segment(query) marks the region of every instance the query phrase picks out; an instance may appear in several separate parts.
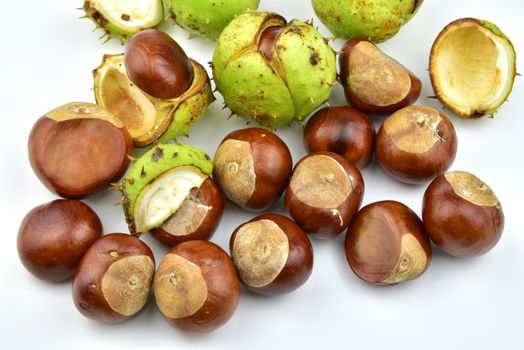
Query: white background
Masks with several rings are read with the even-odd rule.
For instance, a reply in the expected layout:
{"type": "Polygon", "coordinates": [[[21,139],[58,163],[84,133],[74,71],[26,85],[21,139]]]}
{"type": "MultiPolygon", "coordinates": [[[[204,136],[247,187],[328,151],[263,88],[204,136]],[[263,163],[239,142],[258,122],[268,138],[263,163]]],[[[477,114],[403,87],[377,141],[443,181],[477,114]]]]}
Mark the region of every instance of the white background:
{"type": "MultiPolygon", "coordinates": [[[[370,286],[357,279],[349,269],[343,250],[343,236],[327,241],[314,241],[315,263],[312,276],[305,285],[293,293],[278,297],[262,297],[243,291],[237,312],[225,326],[210,334],[190,337],[170,327],[161,317],[152,298],[140,315],[121,324],[110,326],[86,319],[74,307],[70,292],[70,283],[50,284],[35,279],[21,266],[16,251],[16,236],[21,219],[32,207],[57,198],[41,185],[29,166],[26,145],[29,132],[34,121],[48,110],[71,101],[93,101],[91,70],[100,64],[103,53],[120,53],[123,48],[116,39],[102,46],[90,20],[79,20],[81,0],[29,1],[2,1],[0,70],[1,128],[0,214],[3,224],[0,248],[0,349],[52,348],[57,349],[187,349],[274,348],[293,347],[307,348],[470,349],[522,349],[524,341],[524,247],[522,201],[524,194],[522,183],[524,139],[524,92],[522,78],[518,77],[509,100],[492,119],[464,121],[452,116],[459,139],[458,155],[452,168],[471,171],[488,183],[498,195],[505,211],[506,227],[500,243],[484,257],[459,261],[434,248],[434,258],[428,271],[419,279],[392,287],[370,286]]],[[[492,20],[511,38],[518,52],[524,50],[523,4],[517,0],[438,0],[426,0],[415,18],[404,27],[398,35],[379,47],[412,70],[424,83],[419,103],[440,107],[439,102],[425,97],[433,95],[427,74],[428,56],[432,42],[442,28],[453,19],[470,16],[492,20]]],[[[426,186],[404,186],[385,176],[375,163],[363,170],[366,188],[364,204],[379,200],[395,199],[405,203],[420,214],[422,195],[426,186]]],[[[217,93],[217,99],[186,142],[202,148],[212,156],[218,144],[228,132],[245,126],[245,122],[236,118],[226,121],[227,110],[221,111],[222,99],[217,93]]],[[[121,209],[113,204],[119,201],[118,192],[105,191],[86,200],[100,215],[106,232],[127,232],[121,209]]],[[[172,34],[190,56],[204,64],[212,59],[213,43],[198,38],[188,41],[186,32],[169,24],[160,27],[172,34]]],[[[315,17],[309,1],[261,0],[260,9],[271,9],[289,18],[309,19],[315,17]]],[[[223,220],[212,240],[225,248],[233,228],[254,216],[228,204],[223,220]]],[[[290,146],[295,162],[304,155],[301,127],[295,125],[277,132],[290,146]]],[[[158,263],[167,250],[146,235],[143,239],[153,248],[158,263]]],[[[341,87],[336,87],[330,99],[332,105],[345,103],[341,87]]],[[[285,214],[284,205],[280,202],[274,210],[285,214]]],[[[315,19],[322,33],[328,37],[329,32],[315,19]]],[[[339,50],[343,41],[332,43],[339,50]]],[[[517,67],[524,68],[519,55],[517,67]]]]}

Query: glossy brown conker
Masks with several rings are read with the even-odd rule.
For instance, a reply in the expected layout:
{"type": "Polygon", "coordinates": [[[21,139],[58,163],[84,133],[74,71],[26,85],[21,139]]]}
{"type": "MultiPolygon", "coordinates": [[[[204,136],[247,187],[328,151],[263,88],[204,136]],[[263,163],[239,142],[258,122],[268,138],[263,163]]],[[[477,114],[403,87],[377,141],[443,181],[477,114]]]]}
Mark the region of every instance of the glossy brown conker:
{"type": "Polygon", "coordinates": [[[175,98],[183,94],[190,87],[193,80],[194,73],[191,61],[177,42],[167,34],[155,29],[147,29],[141,31],[128,40],[124,55],[124,62],[127,74],[130,80],[143,91],[152,96],[161,99],[170,99],[175,98]]]}
{"type": "Polygon", "coordinates": [[[361,209],[354,217],[348,229],[345,240],[345,250],[348,263],[355,274],[364,281],[374,284],[396,284],[406,280],[417,278],[426,270],[430,263],[432,255],[429,239],[418,216],[409,208],[403,204],[395,201],[382,201],[369,204],[361,209]]]}
{"type": "Polygon", "coordinates": [[[77,200],[55,200],[33,208],[25,217],[20,226],[17,239],[17,248],[20,259],[25,268],[37,278],[50,282],[61,282],[72,277],[83,255],[93,242],[102,235],[102,225],[98,216],[89,206],[77,200]]]}
{"type": "Polygon", "coordinates": [[[133,316],[141,310],[148,300],[155,269],[155,262],[153,254],[149,247],[139,239],[128,234],[118,233],[111,233],[103,236],[93,243],[83,257],[78,267],[73,280],[72,289],[73,301],[79,312],[88,318],[107,323],[119,323],[133,316]]]}
{"type": "Polygon", "coordinates": [[[364,192],[364,181],[359,170],[340,155],[330,152],[315,152],[301,159],[294,168],[285,196],[286,207],[294,220],[307,233],[316,238],[322,239],[337,236],[348,226],[351,219],[360,207],[364,192]]]}
{"type": "Polygon", "coordinates": [[[293,221],[282,215],[269,213],[260,215],[236,228],[231,237],[229,245],[232,259],[239,274],[239,278],[248,289],[259,294],[274,295],[287,293],[296,289],[305,283],[311,274],[313,266],[313,251],[309,239],[302,229],[293,221]]]}
{"type": "Polygon", "coordinates": [[[215,153],[213,164],[213,177],[226,197],[244,209],[252,211],[261,211],[270,207],[279,199],[285,188],[292,170],[292,160],[290,152],[286,144],[274,133],[262,128],[248,128],[231,132],[224,139],[215,153]]]}
{"type": "Polygon", "coordinates": [[[504,226],[504,215],[500,202],[490,187],[473,174],[462,171],[455,171],[441,174],[432,181],[425,192],[423,202],[422,215],[424,226],[432,241],[440,248],[449,254],[462,258],[480,256],[491,250],[499,240],[502,234],[504,226]]]}
{"type": "Polygon", "coordinates": [[[350,106],[337,106],[333,107],[326,107],[319,110],[308,120],[304,130],[304,143],[306,150],[310,153],[321,151],[330,151],[341,155],[348,161],[359,167],[365,166],[369,161],[373,153],[375,132],[373,124],[365,114],[350,106]]]}
{"type": "Polygon", "coordinates": [[[208,241],[195,240],[178,244],[169,251],[160,264],[155,275],[153,286],[157,305],[167,322],[174,327],[182,331],[190,333],[201,333],[213,331],[227,322],[233,315],[238,305],[240,294],[240,285],[235,268],[229,256],[222,248],[208,241]]]}
{"type": "Polygon", "coordinates": [[[375,153],[377,161],[387,173],[397,180],[409,184],[420,184],[430,180],[450,167],[455,158],[457,149],[457,138],[453,125],[446,115],[438,110],[430,107],[417,105],[406,107],[396,112],[386,119],[378,131],[375,141],[375,153]]]}

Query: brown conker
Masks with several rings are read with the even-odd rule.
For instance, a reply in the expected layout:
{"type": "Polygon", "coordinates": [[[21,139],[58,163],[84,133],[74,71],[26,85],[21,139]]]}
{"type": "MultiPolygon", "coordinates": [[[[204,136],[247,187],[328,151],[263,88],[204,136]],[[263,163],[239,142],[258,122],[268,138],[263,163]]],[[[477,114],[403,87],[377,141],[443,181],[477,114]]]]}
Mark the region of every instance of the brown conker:
{"type": "Polygon", "coordinates": [[[440,248],[449,254],[460,258],[479,256],[485,254],[494,247],[501,237],[504,226],[504,215],[500,202],[490,187],[473,174],[462,171],[455,171],[441,174],[434,179],[424,193],[422,215],[424,226],[432,241],[440,248]]]}
{"type": "Polygon", "coordinates": [[[363,39],[358,38],[346,41],[339,58],[340,72],[340,80],[345,92],[346,98],[351,105],[362,111],[377,114],[388,114],[414,103],[419,97],[421,90],[421,82],[415,75],[389,56],[384,53],[372,43],[363,39]]]}
{"type": "Polygon", "coordinates": [[[89,206],[79,200],[55,200],[36,207],[27,213],[20,226],[17,239],[17,248],[20,259],[25,268],[37,278],[50,282],[61,282],[72,277],[84,253],[102,233],[102,225],[98,216],[89,206]]]}
{"type": "Polygon", "coordinates": [[[216,151],[213,163],[213,177],[227,198],[246,210],[255,211],[261,211],[270,207],[278,200],[285,188],[292,170],[292,160],[290,152],[285,143],[273,132],[260,128],[248,128],[231,132],[224,139],[216,151]]]}
{"type": "Polygon", "coordinates": [[[338,235],[346,228],[361,204],[364,192],[364,182],[360,171],[352,164],[336,153],[328,152],[317,152],[306,156],[297,163],[293,171],[285,196],[285,202],[288,210],[294,220],[303,228],[305,232],[318,239],[330,238],[338,235]]]}
{"type": "Polygon", "coordinates": [[[369,161],[373,153],[375,132],[373,124],[365,114],[350,106],[337,106],[335,107],[326,107],[319,110],[309,119],[305,127],[304,134],[304,143],[306,150],[310,153],[321,151],[330,151],[341,155],[348,161],[359,167],[365,166],[369,161]]]}
{"type": "Polygon", "coordinates": [[[418,216],[409,208],[403,204],[395,201],[380,201],[365,206],[355,215],[348,229],[345,240],[345,250],[348,263],[355,274],[364,281],[374,284],[396,284],[403,281],[416,278],[426,270],[431,260],[432,254],[429,239],[418,216]]]}
{"type": "Polygon", "coordinates": [[[446,115],[438,110],[430,107],[417,105],[406,107],[396,112],[386,119],[380,128],[375,141],[375,152],[377,161],[387,173],[397,180],[409,184],[418,184],[428,181],[449,168],[455,159],[457,148],[457,138],[453,125],[446,115]]]}
{"type": "Polygon", "coordinates": [[[159,227],[151,230],[152,235],[159,241],[168,246],[173,246],[182,242],[193,240],[201,240],[208,239],[212,236],[221,220],[223,213],[224,206],[221,192],[211,177],[207,177],[199,187],[193,187],[189,194],[176,212],[159,227]]]}
{"type": "Polygon", "coordinates": [[[256,293],[271,295],[287,293],[296,289],[306,282],[311,274],[313,265],[313,251],[309,239],[302,229],[294,222],[285,216],[270,213],[260,215],[236,228],[231,237],[229,243],[232,260],[239,274],[239,278],[247,288],[256,293]]]}
{"type": "Polygon", "coordinates": [[[193,80],[193,67],[190,60],[178,43],[167,34],[155,29],[147,29],[141,31],[128,40],[124,55],[124,62],[127,74],[130,80],[146,93],[154,97],[162,99],[170,99],[175,98],[181,95],[190,87],[193,80]]]}
{"type": "Polygon", "coordinates": [[[104,188],[110,183],[121,177],[128,167],[129,161],[128,155],[133,151],[133,143],[127,131],[119,120],[109,112],[103,108],[90,103],[74,102],[59,107],[48,112],[35,123],[31,131],[28,142],[28,152],[31,165],[36,174],[45,186],[62,197],[71,198],[80,198],[104,188]]]}
{"type": "Polygon", "coordinates": [[[140,311],[147,302],[155,269],[155,262],[153,254],[149,247],[139,239],[128,234],[118,233],[104,235],[91,245],[83,257],[78,267],[73,280],[72,289],[74,304],[80,313],[91,319],[108,323],[119,323],[131,317],[140,311]]]}
{"type": "Polygon", "coordinates": [[[155,275],[153,286],[157,305],[165,319],[174,327],[187,333],[199,333],[210,332],[221,326],[231,318],[237,307],[240,295],[240,285],[235,268],[230,258],[222,248],[208,241],[196,240],[178,244],[169,251],[160,264],[155,275]]]}

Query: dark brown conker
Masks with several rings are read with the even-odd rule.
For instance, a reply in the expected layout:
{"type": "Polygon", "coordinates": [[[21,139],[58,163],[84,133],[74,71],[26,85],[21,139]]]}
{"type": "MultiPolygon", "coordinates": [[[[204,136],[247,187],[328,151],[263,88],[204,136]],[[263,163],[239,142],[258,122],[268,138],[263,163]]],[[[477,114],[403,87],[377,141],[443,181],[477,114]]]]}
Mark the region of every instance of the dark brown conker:
{"type": "Polygon", "coordinates": [[[49,282],[60,282],[71,278],[83,255],[93,242],[102,235],[102,225],[96,213],[87,205],[77,200],[55,200],[33,208],[24,218],[19,229],[17,240],[18,253],[23,266],[36,277],[49,282]]]}
{"type": "Polygon", "coordinates": [[[479,256],[484,254],[491,250],[499,240],[502,234],[504,226],[504,215],[500,202],[490,187],[473,174],[462,171],[454,171],[441,174],[434,179],[427,189],[424,195],[422,214],[424,226],[432,241],[440,248],[449,254],[460,258],[479,256]]]}

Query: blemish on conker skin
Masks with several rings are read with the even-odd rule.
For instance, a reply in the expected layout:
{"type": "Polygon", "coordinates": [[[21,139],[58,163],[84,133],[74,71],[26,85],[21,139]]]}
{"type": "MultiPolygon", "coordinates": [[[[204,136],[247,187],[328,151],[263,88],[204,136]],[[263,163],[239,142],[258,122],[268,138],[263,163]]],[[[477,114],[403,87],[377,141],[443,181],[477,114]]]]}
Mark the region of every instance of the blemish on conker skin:
{"type": "Polygon", "coordinates": [[[158,162],[163,156],[163,150],[160,148],[156,148],[154,152],[152,154],[151,158],[153,162],[158,162]]]}
{"type": "Polygon", "coordinates": [[[121,17],[122,20],[125,21],[129,21],[131,17],[129,16],[131,15],[126,14],[122,14],[121,17]]]}
{"type": "Polygon", "coordinates": [[[143,165],[140,175],[141,177],[145,177],[147,174],[143,165]]]}
{"type": "Polygon", "coordinates": [[[319,59],[320,59],[318,54],[319,53],[315,52],[310,55],[310,61],[311,65],[315,66],[316,65],[319,63],[319,59]]]}

